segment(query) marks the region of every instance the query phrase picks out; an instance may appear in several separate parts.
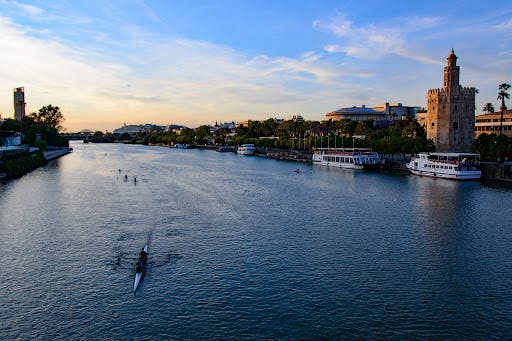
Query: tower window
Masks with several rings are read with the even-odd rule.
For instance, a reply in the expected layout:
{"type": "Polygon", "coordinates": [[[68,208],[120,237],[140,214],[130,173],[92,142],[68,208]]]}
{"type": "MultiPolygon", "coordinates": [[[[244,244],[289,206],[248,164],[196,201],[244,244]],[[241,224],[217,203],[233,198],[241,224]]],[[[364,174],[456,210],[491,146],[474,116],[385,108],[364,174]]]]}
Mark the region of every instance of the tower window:
{"type": "Polygon", "coordinates": [[[433,128],[435,126],[435,122],[432,122],[431,125],[433,128]]]}
{"type": "Polygon", "coordinates": [[[458,129],[458,122],[453,122],[453,129],[456,130],[458,129]]]}

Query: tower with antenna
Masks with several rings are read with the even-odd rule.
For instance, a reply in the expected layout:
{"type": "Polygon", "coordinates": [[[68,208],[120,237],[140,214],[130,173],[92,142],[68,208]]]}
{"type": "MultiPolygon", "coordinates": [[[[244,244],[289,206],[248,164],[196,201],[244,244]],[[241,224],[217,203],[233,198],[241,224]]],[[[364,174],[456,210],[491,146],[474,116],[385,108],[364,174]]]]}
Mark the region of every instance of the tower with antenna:
{"type": "Polygon", "coordinates": [[[14,116],[15,120],[20,121],[25,117],[25,104],[26,106],[25,100],[24,87],[18,87],[14,89],[14,116]]]}

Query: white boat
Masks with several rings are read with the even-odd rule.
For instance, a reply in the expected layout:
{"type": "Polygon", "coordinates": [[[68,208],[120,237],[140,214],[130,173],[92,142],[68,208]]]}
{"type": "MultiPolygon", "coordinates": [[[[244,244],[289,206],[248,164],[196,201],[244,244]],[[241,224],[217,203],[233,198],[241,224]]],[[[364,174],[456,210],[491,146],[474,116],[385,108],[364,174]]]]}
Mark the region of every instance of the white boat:
{"type": "Polygon", "coordinates": [[[325,166],[353,169],[376,168],[380,166],[380,157],[378,153],[373,151],[369,148],[319,148],[314,151],[312,158],[312,163],[325,166]]]}
{"type": "Polygon", "coordinates": [[[478,168],[480,163],[480,158],[479,154],[465,153],[428,153],[420,153],[406,165],[412,174],[426,176],[460,180],[478,180],[481,176],[481,172],[478,168]]]}
{"type": "Polygon", "coordinates": [[[233,152],[234,150],[235,149],[231,146],[222,146],[215,150],[218,152],[233,152]]]}
{"type": "MultiPolygon", "coordinates": [[[[133,288],[134,292],[136,291],[138,286],[144,275],[146,268],[147,259],[145,260],[143,260],[141,272],[136,271],[133,288]]],[[[148,249],[148,245],[146,244],[143,249],[146,253],[147,255],[148,249]]],[[[139,258],[138,262],[140,260],[139,258]]]]}
{"type": "Polygon", "coordinates": [[[237,149],[237,153],[243,155],[254,155],[255,153],[255,148],[254,144],[241,144],[237,149]]]}
{"type": "Polygon", "coordinates": [[[183,144],[177,143],[179,144],[175,144],[174,147],[174,148],[183,149],[189,149],[190,147],[190,145],[188,144],[183,144]]]}

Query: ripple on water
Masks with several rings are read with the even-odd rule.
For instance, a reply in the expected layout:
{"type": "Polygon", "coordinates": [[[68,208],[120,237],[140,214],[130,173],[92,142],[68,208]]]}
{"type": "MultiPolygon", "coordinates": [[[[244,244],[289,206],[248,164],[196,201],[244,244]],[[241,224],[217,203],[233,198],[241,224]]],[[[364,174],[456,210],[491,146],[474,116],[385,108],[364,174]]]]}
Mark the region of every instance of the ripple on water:
{"type": "Polygon", "coordinates": [[[301,174],[293,173],[296,164],[229,154],[127,145],[75,144],[75,152],[0,188],[0,246],[11,253],[0,275],[0,281],[7,290],[0,297],[0,335],[7,339],[402,339],[468,339],[506,338],[512,326],[512,303],[509,298],[512,285],[512,237],[501,213],[511,211],[510,188],[478,183],[462,183],[408,176],[391,176],[301,165],[301,174]],[[133,270],[140,248],[150,239],[149,269],[137,293],[133,294],[133,270]],[[138,178],[137,184],[124,180],[124,173],[138,178]]]}

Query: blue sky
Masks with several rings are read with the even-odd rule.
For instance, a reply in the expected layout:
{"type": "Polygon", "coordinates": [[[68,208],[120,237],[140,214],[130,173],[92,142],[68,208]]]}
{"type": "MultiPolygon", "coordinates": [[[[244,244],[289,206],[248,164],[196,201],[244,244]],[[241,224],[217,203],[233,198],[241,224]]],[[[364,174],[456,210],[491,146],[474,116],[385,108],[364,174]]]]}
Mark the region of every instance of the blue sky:
{"type": "Polygon", "coordinates": [[[282,117],[299,114],[310,120],[322,120],[327,112],[343,107],[358,105],[374,106],[387,102],[398,102],[413,106],[425,106],[427,89],[442,87],[444,66],[451,47],[455,50],[461,70],[461,85],[477,87],[477,115],[488,101],[499,107],[496,97],[498,84],[512,81],[512,3],[493,1],[148,1],[135,0],[116,1],[0,1],[0,112],[4,118],[12,116],[12,88],[25,86],[27,111],[32,112],[47,104],[59,105],[66,118],[65,126],[69,132],[84,129],[111,130],[126,123],[184,124],[193,127],[218,121],[236,121],[282,117]]]}

